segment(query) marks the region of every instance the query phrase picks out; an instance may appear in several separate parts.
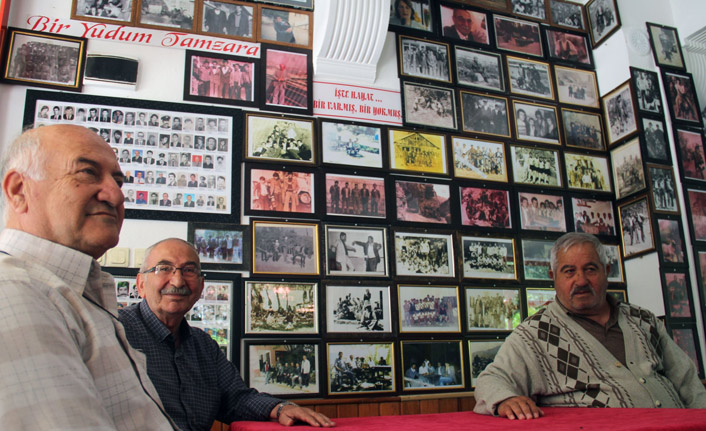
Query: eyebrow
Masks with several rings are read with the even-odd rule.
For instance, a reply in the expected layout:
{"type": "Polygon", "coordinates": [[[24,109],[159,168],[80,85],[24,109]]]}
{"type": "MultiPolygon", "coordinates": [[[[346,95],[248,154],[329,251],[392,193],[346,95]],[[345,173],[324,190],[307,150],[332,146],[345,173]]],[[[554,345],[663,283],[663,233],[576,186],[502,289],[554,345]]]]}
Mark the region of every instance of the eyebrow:
{"type": "MultiPolygon", "coordinates": [[[[80,157],[76,159],[76,164],[87,164],[93,167],[98,170],[102,170],[103,169],[102,165],[94,160],[84,157],[80,157]]],[[[124,180],[124,173],[119,169],[112,172],[112,176],[121,179],[119,180],[124,180]]]]}

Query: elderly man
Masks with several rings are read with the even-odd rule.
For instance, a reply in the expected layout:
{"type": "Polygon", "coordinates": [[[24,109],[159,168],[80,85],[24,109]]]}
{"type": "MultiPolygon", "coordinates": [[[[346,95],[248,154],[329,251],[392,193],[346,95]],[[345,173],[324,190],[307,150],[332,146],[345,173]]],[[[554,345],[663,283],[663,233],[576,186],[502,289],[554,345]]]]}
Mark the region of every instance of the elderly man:
{"type": "Polygon", "coordinates": [[[112,150],[98,135],[85,128],[73,125],[53,125],[27,131],[11,144],[1,164],[5,228],[0,234],[0,380],[0,429],[129,430],[171,430],[177,428],[164,413],[156,391],[147,375],[142,354],[131,348],[117,319],[115,289],[112,277],[101,271],[96,259],[117,243],[124,216],[122,185],[123,175],[112,150]]]}
{"type": "Polygon", "coordinates": [[[551,276],[554,281],[557,298],[517,327],[504,342],[495,359],[479,376],[475,394],[477,402],[474,412],[516,419],[533,419],[544,415],[538,404],[543,406],[706,408],[706,391],[698,377],[695,365],[670,337],[662,323],[649,311],[627,303],[618,303],[606,294],[609,267],[606,251],[597,238],[590,234],[571,232],[558,239],[551,250],[551,276]]]}
{"type": "Polygon", "coordinates": [[[458,8],[454,8],[452,16],[453,25],[443,27],[443,36],[446,37],[468,41],[486,43],[487,39],[486,35],[478,29],[473,26],[473,16],[471,11],[458,8]]]}
{"type": "Polygon", "coordinates": [[[144,301],[120,310],[120,317],[131,345],[147,354],[147,371],[162,399],[166,410],[183,431],[209,431],[214,420],[228,423],[238,420],[276,420],[283,425],[292,425],[298,420],[314,426],[334,426],[327,417],[311,410],[258,392],[247,387],[241,378],[238,370],[224,355],[215,341],[204,331],[189,326],[184,316],[200,298],[204,285],[197,251],[192,245],[180,239],[172,238],[157,243],[146,250],[144,262],[137,277],[137,289],[144,301]]]}

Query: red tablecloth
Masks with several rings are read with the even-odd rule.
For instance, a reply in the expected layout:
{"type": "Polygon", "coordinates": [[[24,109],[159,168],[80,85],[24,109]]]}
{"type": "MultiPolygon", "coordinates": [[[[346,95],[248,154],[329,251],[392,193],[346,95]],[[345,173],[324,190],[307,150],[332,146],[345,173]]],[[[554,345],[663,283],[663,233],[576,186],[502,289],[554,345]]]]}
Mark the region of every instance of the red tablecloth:
{"type": "MultiPolygon", "coordinates": [[[[466,412],[418,415],[382,416],[335,419],[337,431],[430,431],[441,430],[445,431],[468,430],[473,431],[496,430],[531,431],[563,430],[570,431],[620,431],[637,430],[644,431],[687,430],[702,431],[706,430],[706,409],[644,409],[544,408],[545,417],[535,420],[514,421],[466,412]]],[[[234,422],[231,426],[231,431],[263,431],[292,429],[283,427],[273,422],[246,422],[234,422]]],[[[292,430],[322,430],[306,425],[298,425],[292,430]]]]}

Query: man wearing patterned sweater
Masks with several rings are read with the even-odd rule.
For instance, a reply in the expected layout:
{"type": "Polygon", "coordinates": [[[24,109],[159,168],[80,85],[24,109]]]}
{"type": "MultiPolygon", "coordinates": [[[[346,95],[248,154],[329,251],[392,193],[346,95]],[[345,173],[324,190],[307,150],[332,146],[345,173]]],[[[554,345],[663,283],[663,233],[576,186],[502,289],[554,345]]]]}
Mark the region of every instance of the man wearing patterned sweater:
{"type": "Polygon", "coordinates": [[[557,299],[526,320],[505,340],[494,361],[479,375],[475,395],[477,403],[474,412],[516,419],[533,419],[544,415],[538,406],[706,408],[706,390],[699,379],[695,365],[670,337],[662,324],[651,312],[629,304],[617,302],[607,295],[608,258],[602,245],[592,234],[568,233],[556,241],[551,252],[551,276],[554,281],[557,299]]]}

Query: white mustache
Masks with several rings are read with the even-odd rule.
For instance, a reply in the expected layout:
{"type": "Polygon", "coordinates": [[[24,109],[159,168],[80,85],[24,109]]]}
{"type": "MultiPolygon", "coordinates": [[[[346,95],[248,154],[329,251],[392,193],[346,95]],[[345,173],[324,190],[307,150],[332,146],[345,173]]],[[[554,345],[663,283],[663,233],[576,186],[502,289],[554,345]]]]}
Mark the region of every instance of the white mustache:
{"type": "Polygon", "coordinates": [[[163,289],[161,292],[162,295],[172,294],[175,295],[183,295],[187,296],[191,294],[192,293],[191,288],[190,290],[188,286],[184,286],[180,287],[172,287],[163,289]]]}

